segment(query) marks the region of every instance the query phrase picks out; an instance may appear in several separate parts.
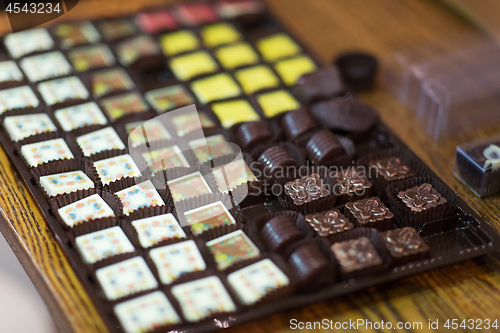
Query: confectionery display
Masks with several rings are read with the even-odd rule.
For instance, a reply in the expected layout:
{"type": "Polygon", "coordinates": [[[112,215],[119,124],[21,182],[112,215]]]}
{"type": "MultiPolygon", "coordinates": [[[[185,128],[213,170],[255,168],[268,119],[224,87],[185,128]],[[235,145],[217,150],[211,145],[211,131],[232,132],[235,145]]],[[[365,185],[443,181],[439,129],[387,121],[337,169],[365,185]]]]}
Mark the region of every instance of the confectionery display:
{"type": "MultiPolygon", "coordinates": [[[[14,168],[18,170],[89,297],[110,332],[208,331],[238,324],[276,312],[344,294],[496,251],[500,240],[496,232],[426,166],[381,121],[377,110],[346,93],[372,85],[373,61],[353,54],[325,67],[256,0],[220,0],[207,2],[176,3],[121,17],[67,23],[10,34],[2,38],[4,53],[0,63],[0,141],[14,168]]],[[[499,192],[500,138],[458,147],[454,173],[481,196],[499,192]]]]}

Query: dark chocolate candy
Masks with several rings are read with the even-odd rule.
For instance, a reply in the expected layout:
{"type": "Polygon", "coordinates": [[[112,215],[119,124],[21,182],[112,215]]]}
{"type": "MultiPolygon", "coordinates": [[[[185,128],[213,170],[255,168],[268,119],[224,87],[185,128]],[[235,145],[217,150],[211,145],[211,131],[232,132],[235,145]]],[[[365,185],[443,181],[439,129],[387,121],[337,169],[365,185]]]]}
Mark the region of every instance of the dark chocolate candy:
{"type": "Polygon", "coordinates": [[[367,177],[361,175],[356,168],[352,167],[347,169],[347,171],[339,171],[336,178],[336,185],[334,191],[336,195],[342,195],[346,194],[349,195],[355,193],[364,193],[371,190],[372,184],[367,177]]]}
{"type": "Polygon", "coordinates": [[[357,224],[360,226],[365,226],[375,228],[381,231],[387,230],[393,226],[393,222],[394,214],[384,205],[378,197],[372,197],[352,202],[346,203],[345,207],[346,209],[345,213],[353,223],[357,224]]]}
{"type": "Polygon", "coordinates": [[[253,122],[249,122],[241,124],[235,131],[236,140],[242,149],[250,151],[258,145],[263,143],[271,139],[273,135],[270,129],[269,124],[265,121],[257,121],[253,122]]]}
{"type": "Polygon", "coordinates": [[[499,170],[500,152],[500,143],[489,143],[478,145],[471,149],[466,152],[468,156],[474,160],[478,165],[481,168],[485,171],[490,170],[499,170]]]}
{"type": "Polygon", "coordinates": [[[295,271],[300,288],[308,288],[328,270],[329,263],[327,258],[315,244],[308,243],[310,244],[305,244],[297,248],[290,256],[288,261],[293,270],[295,271]]]}
{"type": "Polygon", "coordinates": [[[283,116],[281,123],[285,133],[286,138],[289,140],[293,140],[302,135],[309,133],[317,128],[318,125],[307,109],[302,108],[298,110],[290,112],[283,116]]]}
{"type": "Polygon", "coordinates": [[[308,156],[314,163],[318,165],[322,165],[327,163],[339,157],[346,155],[344,148],[334,134],[328,130],[322,130],[315,134],[311,138],[307,143],[305,149],[308,156]]]}
{"type": "Polygon", "coordinates": [[[258,160],[261,168],[265,176],[274,176],[276,172],[285,169],[290,166],[293,167],[297,167],[297,163],[290,155],[283,146],[274,146],[269,148],[262,153],[258,160]]]}
{"type": "Polygon", "coordinates": [[[349,273],[366,268],[374,266],[380,265],[384,262],[373,245],[367,237],[359,238],[333,244],[331,248],[340,266],[342,272],[349,273]]]}
{"type": "Polygon", "coordinates": [[[423,184],[398,193],[398,197],[414,212],[420,212],[446,203],[448,201],[441,194],[428,183],[423,184]]]}
{"type": "Polygon", "coordinates": [[[377,110],[366,104],[356,99],[338,98],[334,98],[327,101],[316,103],[311,108],[311,113],[319,123],[321,123],[330,128],[355,133],[362,133],[367,131],[377,123],[379,118],[379,114],[377,110]]]}
{"type": "Polygon", "coordinates": [[[334,97],[346,91],[342,81],[338,69],[333,66],[319,69],[312,73],[306,74],[302,76],[298,79],[296,84],[292,89],[297,98],[304,104],[306,105],[318,100],[334,97]]]}
{"type": "Polygon", "coordinates": [[[295,205],[301,205],[328,196],[329,192],[318,174],[312,174],[312,175],[303,177],[294,181],[286,183],[284,186],[286,193],[293,201],[295,205]]]}
{"type": "Polygon", "coordinates": [[[355,226],[336,208],[332,208],[329,210],[317,213],[306,215],[305,219],[318,234],[320,236],[324,237],[351,229],[355,226]]]}
{"type": "Polygon", "coordinates": [[[377,59],[373,56],[366,53],[353,52],[351,53],[347,53],[340,56],[336,59],[335,63],[339,69],[342,78],[346,84],[353,89],[358,91],[367,90],[373,87],[375,75],[377,70],[377,59]]]}
{"type": "Polygon", "coordinates": [[[429,247],[421,237],[417,233],[413,228],[409,227],[406,227],[388,231],[382,235],[386,248],[390,252],[391,256],[397,258],[406,257],[422,253],[426,253],[429,251],[429,247]]]}
{"type": "Polygon", "coordinates": [[[285,215],[281,215],[271,219],[270,221],[266,223],[262,229],[262,237],[268,248],[272,251],[280,252],[281,251],[294,242],[302,238],[303,236],[302,234],[291,217],[285,215]]]}
{"type": "Polygon", "coordinates": [[[370,167],[374,167],[380,175],[384,177],[386,181],[392,181],[407,178],[415,175],[416,173],[404,164],[399,158],[395,157],[391,157],[387,158],[383,158],[373,161],[369,162],[370,167]]]}

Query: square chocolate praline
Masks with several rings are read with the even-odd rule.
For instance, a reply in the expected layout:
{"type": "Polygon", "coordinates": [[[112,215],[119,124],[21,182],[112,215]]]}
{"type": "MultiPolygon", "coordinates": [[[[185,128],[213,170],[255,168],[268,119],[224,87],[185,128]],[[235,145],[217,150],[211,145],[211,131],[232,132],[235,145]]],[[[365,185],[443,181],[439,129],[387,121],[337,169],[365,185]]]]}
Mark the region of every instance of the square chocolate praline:
{"type": "Polygon", "coordinates": [[[340,204],[344,204],[348,202],[364,199],[373,195],[373,184],[367,177],[363,175],[354,167],[348,167],[347,171],[339,170],[335,176],[333,182],[333,193],[339,196],[337,203],[340,204]]]}
{"type": "Polygon", "coordinates": [[[415,229],[408,227],[394,229],[381,234],[384,244],[389,253],[393,259],[395,265],[399,265],[424,258],[428,255],[430,249],[426,242],[419,236],[415,229]]]}
{"type": "Polygon", "coordinates": [[[354,225],[336,208],[331,208],[331,209],[317,213],[305,215],[305,219],[316,232],[320,236],[325,237],[353,229],[354,225]]]}
{"type": "Polygon", "coordinates": [[[372,243],[369,238],[365,237],[358,238],[336,243],[331,246],[331,249],[340,267],[341,273],[347,276],[352,276],[352,275],[377,266],[381,266],[383,264],[383,260],[372,243]]]}
{"type": "Polygon", "coordinates": [[[372,197],[352,202],[350,202],[345,205],[345,216],[348,217],[351,222],[360,227],[365,227],[374,228],[380,231],[392,229],[394,222],[394,214],[383,204],[379,197],[372,197]]]}
{"type": "Polygon", "coordinates": [[[442,196],[431,184],[427,183],[423,183],[423,184],[410,188],[404,191],[400,191],[397,195],[412,212],[419,213],[432,208],[437,207],[446,203],[447,199],[442,196]]]}
{"type": "Polygon", "coordinates": [[[374,168],[377,172],[377,176],[376,181],[380,186],[381,188],[385,188],[389,183],[411,177],[415,176],[416,172],[406,165],[400,158],[392,156],[393,157],[386,157],[375,160],[369,161],[369,167],[374,168]]]}

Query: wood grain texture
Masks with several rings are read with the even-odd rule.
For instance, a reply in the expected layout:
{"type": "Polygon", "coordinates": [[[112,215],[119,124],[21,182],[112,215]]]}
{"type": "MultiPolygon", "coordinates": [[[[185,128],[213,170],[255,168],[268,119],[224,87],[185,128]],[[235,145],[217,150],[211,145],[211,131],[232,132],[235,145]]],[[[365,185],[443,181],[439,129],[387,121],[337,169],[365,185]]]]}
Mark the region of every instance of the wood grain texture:
{"type": "MultiPolygon", "coordinates": [[[[500,256],[495,255],[404,279],[396,282],[278,314],[229,329],[229,332],[285,332],[290,331],[290,320],[307,321],[319,321],[325,318],[334,322],[364,319],[374,322],[418,321],[423,323],[425,328],[428,320],[465,319],[497,319],[500,315],[500,256]]],[[[387,58],[396,50],[421,44],[434,43],[445,50],[454,50],[462,45],[461,36],[480,36],[476,29],[434,1],[400,0],[348,0],[274,0],[267,2],[269,7],[297,37],[326,63],[330,62],[333,56],[345,50],[360,49],[372,52],[382,59],[387,58]]],[[[70,328],[76,332],[104,332],[105,328],[60,249],[48,229],[35,203],[11,166],[4,152],[0,148],[0,206],[6,222],[0,222],[1,229],[44,297],[59,325],[61,332],[67,332],[70,328]]],[[[429,165],[482,216],[500,230],[499,196],[481,200],[455,179],[451,172],[456,144],[489,136],[499,132],[500,126],[462,135],[457,138],[436,144],[417,127],[414,114],[395,100],[380,83],[375,91],[363,94],[362,98],[380,110],[383,119],[420,158],[429,165]]],[[[116,16],[131,13],[142,8],[155,6],[166,2],[157,0],[138,1],[112,0],[105,1],[81,0],[77,7],[57,21],[99,17],[111,14],[116,16]]],[[[6,17],[0,17],[0,31],[8,31],[6,17]]],[[[374,330],[361,328],[360,332],[374,332],[374,330]]],[[[404,332],[418,332],[410,329],[404,332]]]]}

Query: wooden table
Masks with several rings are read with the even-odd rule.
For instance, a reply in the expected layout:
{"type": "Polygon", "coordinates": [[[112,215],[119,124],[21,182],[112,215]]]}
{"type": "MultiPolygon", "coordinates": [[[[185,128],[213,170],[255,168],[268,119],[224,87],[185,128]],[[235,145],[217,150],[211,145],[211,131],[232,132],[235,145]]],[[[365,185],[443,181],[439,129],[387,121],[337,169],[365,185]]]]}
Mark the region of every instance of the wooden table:
{"type": "MultiPolygon", "coordinates": [[[[289,331],[291,318],[301,322],[326,319],[341,322],[363,318],[373,322],[423,322],[425,328],[428,320],[465,319],[496,319],[500,314],[500,257],[496,254],[485,258],[437,270],[352,294],[281,313],[229,329],[230,332],[278,332],[289,331]]],[[[348,0],[273,0],[267,1],[270,9],[325,63],[329,63],[334,55],[344,50],[360,48],[372,52],[382,59],[398,49],[436,41],[443,49],[452,50],[460,46],[460,38],[451,38],[467,34],[480,36],[480,32],[438,3],[424,0],[348,0]]],[[[1,148],[0,148],[0,208],[5,221],[0,221],[0,228],[48,305],[60,332],[104,332],[106,329],[43,219],[35,203],[1,148]]],[[[459,143],[489,136],[499,132],[500,126],[436,144],[417,127],[414,113],[399,104],[380,83],[377,90],[360,96],[380,111],[384,121],[441,177],[487,220],[500,230],[500,212],[497,196],[481,200],[455,179],[451,172],[455,147],[459,143]]],[[[130,0],[82,1],[60,20],[92,18],[113,14],[118,16],[163,3],[157,0],[137,1],[130,0]]],[[[10,32],[5,16],[0,21],[0,32],[10,32]]]]}

